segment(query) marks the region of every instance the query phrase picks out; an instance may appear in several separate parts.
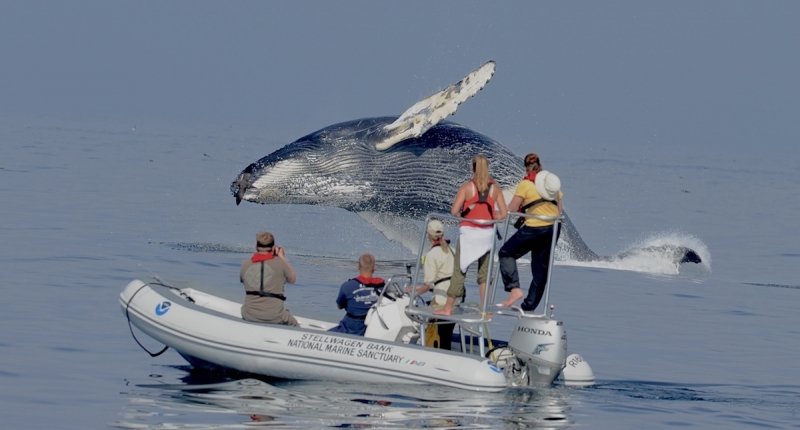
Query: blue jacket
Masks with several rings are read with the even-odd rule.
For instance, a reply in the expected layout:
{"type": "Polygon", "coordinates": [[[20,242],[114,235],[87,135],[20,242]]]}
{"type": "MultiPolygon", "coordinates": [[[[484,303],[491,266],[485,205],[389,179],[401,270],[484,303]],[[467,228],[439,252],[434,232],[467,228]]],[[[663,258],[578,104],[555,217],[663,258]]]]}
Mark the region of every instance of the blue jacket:
{"type": "Polygon", "coordinates": [[[365,335],[366,327],[364,321],[369,310],[378,300],[381,291],[385,284],[384,280],[380,278],[367,278],[360,276],[349,280],[341,285],[339,294],[336,300],[337,305],[346,310],[346,315],[340,322],[338,326],[331,329],[328,331],[361,335],[365,335]]]}

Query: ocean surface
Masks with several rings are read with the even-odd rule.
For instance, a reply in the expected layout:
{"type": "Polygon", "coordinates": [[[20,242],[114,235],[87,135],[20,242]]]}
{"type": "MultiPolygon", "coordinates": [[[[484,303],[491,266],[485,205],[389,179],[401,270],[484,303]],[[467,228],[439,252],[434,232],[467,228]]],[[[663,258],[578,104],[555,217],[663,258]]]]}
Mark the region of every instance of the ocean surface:
{"type": "MultiPolygon", "coordinates": [[[[598,146],[578,143],[509,148],[520,156],[535,150],[562,179],[565,207],[587,244],[597,253],[611,256],[647,246],[674,244],[695,248],[705,262],[676,266],[658,255],[633,255],[603,263],[581,263],[561,257],[554,269],[551,302],[568,329],[570,349],[582,355],[593,368],[598,384],[590,388],[530,388],[487,394],[429,386],[343,384],[270,380],[226,374],[197,374],[174,350],[152,359],[134,342],[117,298],[129,280],[157,275],[165,279],[191,280],[239,292],[238,269],[259,230],[273,231],[298,273],[298,283],[287,287],[287,307],[296,313],[339,319],[334,300],[340,283],[356,274],[356,256],[371,251],[379,259],[378,277],[402,272],[404,263],[415,258],[409,250],[388,240],[355,214],[329,207],[243,204],[236,207],[228,185],[245,166],[287,143],[273,140],[267,130],[215,125],[135,124],[112,120],[5,118],[0,125],[0,270],[4,291],[0,306],[0,426],[5,429],[174,428],[248,428],[267,425],[288,428],[586,428],[611,429],[668,428],[800,428],[800,227],[800,174],[798,149],[667,147],[647,144],[598,146]]],[[[509,334],[514,321],[499,321],[495,337],[509,334]]],[[[138,331],[136,336],[153,352],[162,346],[138,331]]],[[[468,283],[468,294],[476,295],[477,286],[468,283]]]]}

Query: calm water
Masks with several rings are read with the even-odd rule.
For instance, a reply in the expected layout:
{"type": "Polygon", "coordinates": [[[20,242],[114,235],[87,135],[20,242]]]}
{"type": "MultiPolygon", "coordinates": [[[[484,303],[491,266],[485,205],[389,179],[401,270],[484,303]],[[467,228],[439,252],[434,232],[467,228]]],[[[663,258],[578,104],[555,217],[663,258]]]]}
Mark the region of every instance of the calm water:
{"type": "MultiPolygon", "coordinates": [[[[243,167],[287,142],[271,142],[267,131],[217,127],[13,118],[0,125],[0,268],[6,288],[0,307],[0,413],[4,428],[241,428],[260,424],[300,428],[340,427],[509,428],[796,428],[800,427],[800,337],[797,310],[800,306],[800,230],[796,226],[800,203],[799,151],[761,151],[744,160],[735,149],[718,153],[702,148],[678,152],[650,146],[591,148],[569,143],[548,148],[510,148],[519,155],[535,149],[563,180],[566,209],[591,248],[609,256],[637,246],[670,242],[698,248],[708,263],[674,268],[654,258],[631,258],[600,266],[561,260],[554,270],[553,304],[569,330],[570,348],[588,360],[599,382],[591,389],[519,389],[497,394],[480,394],[436,387],[379,386],[257,380],[226,375],[193,375],[173,350],[153,360],[134,343],[118,304],[118,294],[130,279],[154,274],[173,279],[192,279],[239,292],[238,269],[259,229],[274,231],[299,273],[299,282],[287,290],[289,308],[300,314],[340,317],[333,302],[339,283],[355,274],[354,257],[369,250],[381,260],[378,276],[395,274],[412,255],[398,244],[390,243],[357,216],[338,209],[306,206],[235,205],[228,184],[243,167]]],[[[514,323],[509,319],[492,334],[502,338],[514,323]]],[[[142,337],[152,351],[161,345],[142,337]]]]}

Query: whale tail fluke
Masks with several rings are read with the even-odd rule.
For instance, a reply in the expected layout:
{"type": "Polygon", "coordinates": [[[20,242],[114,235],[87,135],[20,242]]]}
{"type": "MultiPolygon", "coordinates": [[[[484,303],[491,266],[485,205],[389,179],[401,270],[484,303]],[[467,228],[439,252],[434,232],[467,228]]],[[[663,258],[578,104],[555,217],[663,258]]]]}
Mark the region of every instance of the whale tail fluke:
{"type": "Polygon", "coordinates": [[[459,105],[474,95],[486,85],[493,76],[496,66],[495,61],[489,61],[468,75],[460,81],[429,97],[418,102],[408,109],[394,122],[385,126],[384,131],[388,134],[385,138],[374,145],[377,150],[384,150],[403,140],[419,136],[448,116],[455,113],[459,105]]]}
{"type": "Polygon", "coordinates": [[[694,239],[672,234],[660,235],[634,246],[627,250],[616,255],[600,255],[591,250],[582,238],[569,216],[564,212],[565,221],[562,227],[560,240],[556,252],[556,256],[558,260],[599,267],[606,267],[624,270],[646,271],[666,273],[678,272],[680,264],[693,263],[710,268],[710,259],[705,259],[700,255],[707,255],[707,252],[700,252],[695,249],[703,251],[705,247],[694,239]]]}
{"type": "Polygon", "coordinates": [[[689,248],[684,248],[683,257],[680,262],[681,264],[686,263],[693,263],[698,264],[702,263],[702,258],[693,250],[689,248]]]}

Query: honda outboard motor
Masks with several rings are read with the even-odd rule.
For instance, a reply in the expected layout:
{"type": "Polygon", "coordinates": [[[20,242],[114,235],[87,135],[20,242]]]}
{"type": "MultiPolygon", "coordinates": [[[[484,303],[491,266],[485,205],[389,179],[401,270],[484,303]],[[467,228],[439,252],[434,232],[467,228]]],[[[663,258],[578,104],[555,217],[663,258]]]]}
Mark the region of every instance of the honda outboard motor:
{"type": "Polygon", "coordinates": [[[567,334],[562,322],[543,315],[520,316],[508,343],[517,360],[513,360],[503,369],[511,385],[517,386],[534,385],[550,385],[559,375],[566,364],[567,352],[567,334]]]}

